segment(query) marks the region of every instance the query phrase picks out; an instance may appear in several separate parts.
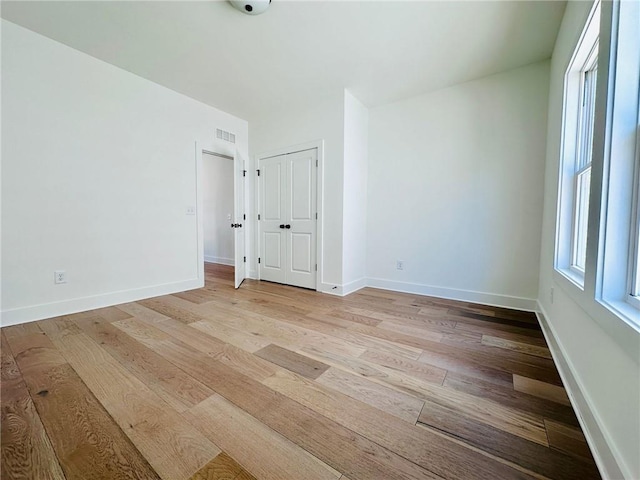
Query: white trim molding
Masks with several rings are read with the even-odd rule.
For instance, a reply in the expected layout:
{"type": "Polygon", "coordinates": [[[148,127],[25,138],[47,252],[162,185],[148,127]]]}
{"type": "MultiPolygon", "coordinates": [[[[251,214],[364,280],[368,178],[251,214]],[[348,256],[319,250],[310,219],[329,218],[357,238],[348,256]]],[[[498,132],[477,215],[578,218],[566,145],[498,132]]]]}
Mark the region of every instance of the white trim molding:
{"type": "Polygon", "coordinates": [[[467,302],[527,311],[536,311],[537,299],[473,291],[456,289],[420,284],[401,282],[376,278],[368,278],[366,283],[369,287],[395,291],[436,297],[467,302]]]}
{"type": "Polygon", "coordinates": [[[355,292],[368,286],[366,278],[363,277],[359,279],[348,283],[343,285],[341,289],[343,295],[348,295],[355,292]]]}
{"type": "Polygon", "coordinates": [[[212,263],[225,265],[230,266],[235,266],[235,258],[218,257],[206,255],[204,255],[204,262],[208,263],[212,263]]]}
{"type": "Polygon", "coordinates": [[[388,280],[377,278],[363,278],[343,285],[324,283],[319,285],[318,292],[341,296],[346,296],[363,288],[368,287],[398,292],[414,294],[461,301],[506,308],[525,311],[535,312],[537,308],[537,299],[456,289],[388,280]]]}
{"type": "Polygon", "coordinates": [[[318,287],[317,291],[322,293],[334,295],[339,296],[344,296],[348,295],[368,286],[367,279],[364,277],[354,281],[343,285],[337,284],[322,283],[318,287]]]}
{"type": "Polygon", "coordinates": [[[537,307],[536,315],[540,324],[546,341],[571,403],[601,475],[606,479],[629,479],[633,478],[623,462],[619,453],[614,447],[611,437],[603,425],[596,409],[581,382],[571,361],[557,335],[552,324],[547,321],[548,316],[539,301],[537,307]]]}
{"type": "Polygon", "coordinates": [[[340,296],[344,296],[343,291],[343,285],[324,283],[320,283],[322,284],[318,285],[317,291],[322,293],[340,296]]]}
{"type": "Polygon", "coordinates": [[[129,290],[118,291],[102,294],[31,306],[2,311],[1,327],[15,325],[65,315],[136,301],[143,299],[185,291],[203,287],[204,279],[194,279],[129,290]]]}

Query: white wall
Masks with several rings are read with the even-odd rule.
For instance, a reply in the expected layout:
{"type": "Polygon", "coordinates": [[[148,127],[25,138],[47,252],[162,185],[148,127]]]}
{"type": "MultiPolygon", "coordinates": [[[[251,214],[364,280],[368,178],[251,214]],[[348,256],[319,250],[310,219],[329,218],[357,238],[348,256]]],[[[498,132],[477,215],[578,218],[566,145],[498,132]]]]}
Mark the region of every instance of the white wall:
{"type": "Polygon", "coordinates": [[[342,281],[344,294],[366,286],[367,202],[368,152],[368,109],[356,98],[349,92],[345,90],[344,105],[344,180],[343,203],[343,268],[342,281]]]}
{"type": "Polygon", "coordinates": [[[211,144],[216,126],[237,134],[238,156],[248,157],[248,123],[8,22],[2,20],[2,276],[3,324],[37,319],[198,286],[197,216],[186,215],[186,207],[196,205],[196,168],[195,141],[211,144]],[[66,270],[69,283],[55,286],[53,270],[66,270]]]}
{"type": "Polygon", "coordinates": [[[523,308],[533,308],[537,297],[549,68],[546,61],[466,83],[403,101],[369,110],[368,242],[367,251],[369,284],[381,287],[523,308]],[[403,271],[396,269],[396,260],[404,261],[403,271]]]}
{"type": "MultiPolygon", "coordinates": [[[[322,284],[318,286],[318,290],[331,291],[334,286],[340,287],[342,283],[343,199],[343,171],[344,137],[343,123],[344,107],[344,92],[340,90],[329,94],[326,98],[316,100],[312,108],[289,110],[284,105],[282,110],[265,117],[250,121],[250,148],[252,161],[260,154],[286,147],[323,139],[324,143],[323,190],[322,221],[324,233],[323,237],[322,284]]],[[[254,192],[256,176],[252,174],[247,187],[254,192]]],[[[252,270],[257,271],[255,260],[257,256],[253,255],[252,270]]],[[[253,163],[250,171],[254,172],[257,166],[253,163]]],[[[257,240],[254,235],[254,245],[257,240]]]]}
{"type": "Polygon", "coordinates": [[[640,458],[638,451],[640,439],[640,351],[635,356],[612,339],[613,331],[606,331],[600,326],[606,320],[590,316],[585,309],[563,290],[564,284],[554,281],[553,260],[561,131],[562,103],[564,74],[593,2],[570,1],[567,7],[552,58],[548,121],[548,137],[545,182],[544,213],[541,250],[539,300],[554,339],[562,356],[556,360],[565,370],[569,382],[574,384],[575,403],[599,464],[606,478],[640,479],[640,458]],[[552,287],[554,291],[552,303],[550,294],[552,287]]]}
{"type": "Polygon", "coordinates": [[[230,265],[234,265],[234,231],[230,226],[234,217],[234,160],[213,155],[205,154],[203,158],[202,172],[203,190],[203,208],[202,212],[204,236],[204,261],[230,265]]]}

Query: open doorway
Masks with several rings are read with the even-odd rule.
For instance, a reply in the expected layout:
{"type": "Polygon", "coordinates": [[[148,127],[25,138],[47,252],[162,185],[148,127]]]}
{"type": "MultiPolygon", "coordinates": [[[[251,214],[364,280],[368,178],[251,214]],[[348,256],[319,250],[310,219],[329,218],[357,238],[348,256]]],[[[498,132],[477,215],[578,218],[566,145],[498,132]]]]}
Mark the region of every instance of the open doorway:
{"type": "Polygon", "coordinates": [[[233,271],[235,260],[234,217],[234,160],[231,156],[210,152],[203,152],[202,163],[203,213],[204,261],[208,264],[224,265],[228,267],[223,269],[208,268],[208,270],[233,271]]]}

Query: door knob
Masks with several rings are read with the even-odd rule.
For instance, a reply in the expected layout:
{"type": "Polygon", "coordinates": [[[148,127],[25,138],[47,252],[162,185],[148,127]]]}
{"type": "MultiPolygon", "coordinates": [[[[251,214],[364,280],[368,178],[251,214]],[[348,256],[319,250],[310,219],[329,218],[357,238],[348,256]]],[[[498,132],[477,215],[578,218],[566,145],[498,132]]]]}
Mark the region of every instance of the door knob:
{"type": "Polygon", "coordinates": [[[285,227],[286,229],[290,229],[292,227],[290,226],[292,225],[289,224],[285,225],[285,227]]]}
{"type": "Polygon", "coordinates": [[[280,224],[279,227],[280,229],[284,229],[285,227],[285,225],[284,224],[280,224]]]}

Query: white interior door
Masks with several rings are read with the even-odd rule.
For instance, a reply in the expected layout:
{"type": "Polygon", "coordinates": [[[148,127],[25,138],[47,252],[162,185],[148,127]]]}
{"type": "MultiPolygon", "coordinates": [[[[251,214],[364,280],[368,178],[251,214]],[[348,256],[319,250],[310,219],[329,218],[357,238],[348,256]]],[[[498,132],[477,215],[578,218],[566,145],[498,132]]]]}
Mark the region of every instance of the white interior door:
{"type": "Polygon", "coordinates": [[[285,227],[287,219],[285,210],[286,204],[284,200],[284,189],[286,182],[286,169],[285,156],[279,156],[260,160],[260,169],[261,215],[259,222],[260,242],[260,261],[259,265],[260,279],[281,283],[286,283],[285,257],[286,253],[286,231],[285,227]]]}
{"type": "Polygon", "coordinates": [[[316,168],[317,150],[313,149],[286,155],[286,164],[287,186],[285,199],[288,218],[287,225],[292,227],[287,229],[286,258],[286,283],[307,288],[315,289],[316,285],[316,217],[316,168]]]}
{"type": "Polygon", "coordinates": [[[235,288],[238,288],[246,276],[245,235],[246,223],[244,203],[244,161],[236,155],[234,158],[234,216],[235,218],[233,223],[235,252],[235,288]]]}
{"type": "Polygon", "coordinates": [[[260,160],[261,217],[259,224],[260,240],[260,278],[266,280],[314,289],[316,288],[316,198],[317,148],[260,160]]]}

